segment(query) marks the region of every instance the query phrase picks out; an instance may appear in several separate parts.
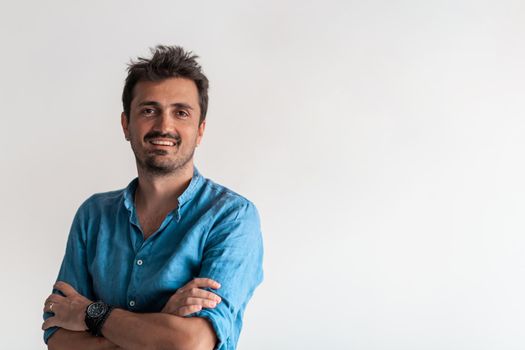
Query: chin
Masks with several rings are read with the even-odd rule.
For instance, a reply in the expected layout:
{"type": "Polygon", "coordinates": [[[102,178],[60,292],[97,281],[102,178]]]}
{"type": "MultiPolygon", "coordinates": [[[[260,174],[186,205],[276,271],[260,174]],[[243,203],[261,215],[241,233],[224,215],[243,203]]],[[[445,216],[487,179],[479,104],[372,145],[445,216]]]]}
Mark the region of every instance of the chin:
{"type": "Polygon", "coordinates": [[[188,162],[182,162],[184,163],[176,162],[172,162],[160,161],[157,159],[150,159],[145,162],[146,168],[149,172],[166,175],[177,171],[184,168],[188,162]]]}

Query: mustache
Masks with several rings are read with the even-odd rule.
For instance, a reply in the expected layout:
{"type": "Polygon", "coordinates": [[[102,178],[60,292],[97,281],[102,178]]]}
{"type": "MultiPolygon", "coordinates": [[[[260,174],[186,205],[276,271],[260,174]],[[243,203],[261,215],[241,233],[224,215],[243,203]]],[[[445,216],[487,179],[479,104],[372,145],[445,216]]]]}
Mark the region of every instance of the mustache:
{"type": "Polygon", "coordinates": [[[180,136],[178,134],[168,133],[163,133],[155,131],[154,131],[147,133],[144,137],[144,141],[146,142],[150,140],[151,139],[158,138],[171,139],[175,140],[176,144],[180,144],[181,140],[180,136]]]}

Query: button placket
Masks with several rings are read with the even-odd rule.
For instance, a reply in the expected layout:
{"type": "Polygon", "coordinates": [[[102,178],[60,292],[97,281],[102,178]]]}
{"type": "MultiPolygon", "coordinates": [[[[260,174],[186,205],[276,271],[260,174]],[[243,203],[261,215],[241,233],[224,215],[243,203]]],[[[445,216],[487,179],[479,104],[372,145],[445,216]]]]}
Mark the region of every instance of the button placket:
{"type": "MultiPolygon", "coordinates": [[[[136,286],[140,284],[140,277],[142,269],[138,267],[142,266],[144,261],[136,256],[133,262],[133,266],[131,274],[130,283],[128,290],[128,307],[133,308],[137,306],[136,298],[138,297],[137,292],[136,286]]],[[[139,251],[138,253],[143,253],[139,251]]],[[[141,248],[140,250],[142,250],[142,246],[141,248]]]]}

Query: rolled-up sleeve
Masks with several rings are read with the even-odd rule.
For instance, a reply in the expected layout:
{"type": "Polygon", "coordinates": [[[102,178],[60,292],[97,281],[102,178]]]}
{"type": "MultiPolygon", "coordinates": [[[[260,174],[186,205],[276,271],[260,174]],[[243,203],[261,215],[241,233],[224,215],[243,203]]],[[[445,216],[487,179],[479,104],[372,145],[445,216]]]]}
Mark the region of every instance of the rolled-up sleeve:
{"type": "Polygon", "coordinates": [[[216,349],[229,349],[234,347],[237,342],[242,324],[242,318],[247,304],[257,286],[262,282],[263,278],[262,264],[263,260],[263,246],[259,216],[256,208],[251,202],[247,202],[241,207],[233,211],[213,227],[206,242],[199,277],[210,278],[220,283],[221,287],[217,290],[211,290],[223,299],[215,308],[204,309],[193,315],[208,319],[213,327],[218,339],[216,349]]]}
{"type": "MultiPolygon", "coordinates": [[[[87,269],[86,256],[85,215],[85,202],[77,212],[74,218],[69,234],[65,253],[57,280],[67,282],[81,294],[88,298],[92,298],[92,284],[90,276],[87,269]]],[[[47,345],[49,339],[60,327],[51,327],[44,331],[44,341],[47,345]]],[[[44,320],[54,315],[49,312],[44,312],[43,316],[44,320]]],[[[61,293],[53,288],[53,293],[61,293]]]]}

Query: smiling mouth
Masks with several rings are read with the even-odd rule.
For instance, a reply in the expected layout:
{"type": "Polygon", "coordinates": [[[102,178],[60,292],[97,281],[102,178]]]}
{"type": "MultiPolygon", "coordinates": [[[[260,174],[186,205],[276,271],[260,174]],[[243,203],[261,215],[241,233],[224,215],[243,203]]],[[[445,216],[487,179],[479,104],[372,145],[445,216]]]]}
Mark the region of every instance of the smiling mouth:
{"type": "Polygon", "coordinates": [[[177,143],[172,141],[162,140],[150,140],[149,143],[158,146],[173,146],[177,145],[177,143]]]}

